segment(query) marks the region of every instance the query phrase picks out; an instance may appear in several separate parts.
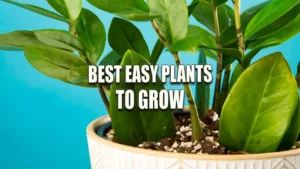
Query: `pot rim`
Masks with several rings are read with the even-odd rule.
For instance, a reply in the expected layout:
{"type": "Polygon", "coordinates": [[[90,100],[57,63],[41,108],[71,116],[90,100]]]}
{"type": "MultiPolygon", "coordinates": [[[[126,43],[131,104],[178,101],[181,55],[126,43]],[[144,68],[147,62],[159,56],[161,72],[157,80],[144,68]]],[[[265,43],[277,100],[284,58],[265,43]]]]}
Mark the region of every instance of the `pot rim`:
{"type": "Polygon", "coordinates": [[[245,160],[266,159],[270,159],[286,157],[291,156],[300,155],[300,149],[291,150],[279,152],[269,153],[258,154],[230,155],[200,155],[192,154],[178,153],[164,152],[152,150],[148,150],[116,143],[105,139],[97,135],[96,131],[102,126],[112,121],[108,115],[107,115],[99,118],[91,122],[88,126],[86,131],[89,138],[95,141],[100,144],[110,147],[116,148],[124,151],[129,152],[147,155],[154,156],[164,157],[169,158],[183,159],[204,160],[209,160],[213,161],[218,160],[228,161],[239,160],[245,160]]]}

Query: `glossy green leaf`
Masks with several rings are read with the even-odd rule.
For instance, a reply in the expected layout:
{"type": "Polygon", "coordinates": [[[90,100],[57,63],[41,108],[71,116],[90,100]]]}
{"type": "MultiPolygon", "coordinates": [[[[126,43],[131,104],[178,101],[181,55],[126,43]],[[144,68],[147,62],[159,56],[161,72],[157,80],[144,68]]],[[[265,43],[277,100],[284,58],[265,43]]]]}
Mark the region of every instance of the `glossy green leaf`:
{"type": "Polygon", "coordinates": [[[160,56],[165,48],[165,47],[163,43],[160,39],[158,39],[152,51],[150,59],[150,63],[152,64],[156,64],[160,56]]]}
{"type": "Polygon", "coordinates": [[[100,65],[119,65],[121,62],[122,61],[122,57],[117,53],[114,51],[112,51],[104,57],[100,62],[100,65]]]}
{"type": "Polygon", "coordinates": [[[89,84],[88,77],[89,79],[88,70],[88,65],[84,65],[86,66],[81,66],[73,68],[71,68],[67,77],[68,81],[74,84],[86,87],[91,87],[95,88],[98,86],[95,84],[89,84]]]}
{"type": "Polygon", "coordinates": [[[279,145],[279,150],[290,150],[295,144],[298,138],[300,131],[300,99],[298,99],[298,105],[295,111],[290,125],[287,131],[287,132],[281,142],[280,147],[279,145]]]}
{"type": "Polygon", "coordinates": [[[191,53],[196,53],[199,49],[199,45],[204,45],[214,47],[216,46],[214,36],[204,29],[200,27],[192,25],[189,25],[188,32],[185,38],[182,39],[178,41],[168,48],[168,50],[173,51],[183,51],[191,53]]]}
{"type": "Polygon", "coordinates": [[[63,50],[50,47],[36,46],[27,46],[25,47],[24,48],[24,52],[27,59],[30,64],[39,71],[44,74],[48,76],[65,82],[70,83],[68,80],[68,76],[70,69],[81,66],[86,65],[86,64],[82,59],[70,52],[63,50]]]}
{"type": "Polygon", "coordinates": [[[91,63],[94,64],[97,62],[103,52],[106,40],[106,35],[104,26],[100,19],[92,12],[88,10],[83,8],[80,15],[78,19],[78,22],[76,26],[76,31],[79,39],[83,44],[86,50],[87,51],[85,51],[91,63]]]}
{"type": "Polygon", "coordinates": [[[136,52],[140,54],[148,60],[150,57],[150,55],[148,47],[141,32],[140,31],[135,25],[125,20],[118,18],[114,18],[110,26],[108,36],[108,40],[111,47],[111,48],[121,56],[125,54],[128,49],[134,50],[136,52]]]}
{"type": "Polygon", "coordinates": [[[133,11],[128,11],[116,13],[115,14],[126,19],[136,21],[147,21],[152,20],[158,17],[163,14],[150,14],[145,12],[137,11],[131,10],[133,11]]]}
{"type": "MultiPolygon", "coordinates": [[[[206,27],[212,32],[215,32],[214,20],[213,13],[212,5],[205,2],[201,2],[201,0],[195,9],[192,14],[196,20],[206,27]]],[[[230,20],[227,11],[228,7],[227,9],[226,5],[221,5],[219,6],[218,7],[218,14],[220,29],[221,32],[230,25],[230,20]]]]}
{"type": "Polygon", "coordinates": [[[81,11],[82,7],[82,0],[47,0],[48,3],[58,12],[67,18],[68,18],[72,21],[75,21],[78,17],[81,11]]]}
{"type": "Polygon", "coordinates": [[[296,6],[299,2],[299,0],[290,0],[286,1],[278,0],[273,0],[257,14],[255,16],[250,22],[247,27],[245,34],[245,39],[247,39],[251,37],[256,33],[269,25],[281,17],[296,6]]]}
{"type": "MultiPolygon", "coordinates": [[[[139,99],[138,96],[139,91],[143,89],[148,91],[149,90],[155,90],[159,91],[164,89],[163,85],[158,78],[158,83],[134,84],[128,85],[125,81],[125,71],[121,71],[120,82],[122,83],[113,83],[111,88],[110,105],[110,116],[112,119],[112,123],[116,136],[117,141],[124,144],[129,145],[133,145],[135,146],[145,141],[158,141],[165,138],[175,135],[175,123],[172,111],[168,110],[143,110],[139,109],[138,102],[139,99]],[[133,110],[128,110],[124,108],[120,110],[118,108],[118,99],[116,94],[116,90],[130,90],[134,91],[135,95],[135,102],[133,110]],[[126,127],[123,125],[126,124],[126,127]]],[[[131,50],[130,50],[125,53],[121,64],[123,68],[127,65],[147,65],[150,63],[139,54],[131,50]]],[[[124,106],[124,96],[122,100],[124,106]]]]}
{"type": "Polygon", "coordinates": [[[62,21],[68,23],[69,21],[69,20],[62,16],[50,11],[37,6],[32,5],[28,4],[23,4],[15,1],[9,0],[1,0],[3,1],[20,7],[25,9],[36,13],[50,18],[62,21]]]}
{"type": "Polygon", "coordinates": [[[167,42],[171,45],[176,42],[182,39],[186,36],[188,28],[188,10],[187,5],[185,0],[148,0],[148,4],[150,8],[151,13],[162,13],[167,12],[159,17],[154,19],[154,23],[155,23],[167,42]]]}
{"type": "Polygon", "coordinates": [[[149,13],[149,8],[145,2],[143,1],[145,0],[112,0],[114,1],[108,0],[103,1],[95,0],[87,0],[89,3],[98,8],[102,10],[106,11],[110,13],[120,13],[134,11],[135,14],[138,10],[138,13],[149,13]]]}
{"type": "Polygon", "coordinates": [[[240,64],[237,64],[235,67],[235,68],[231,76],[229,84],[229,92],[233,86],[242,73],[243,72],[241,68],[240,64]]]}
{"type": "Polygon", "coordinates": [[[36,36],[33,32],[29,31],[14,31],[16,32],[12,32],[4,34],[0,34],[0,50],[23,50],[21,49],[25,46],[32,45],[39,45],[44,46],[45,44],[38,40],[36,36]]]}
{"type": "Polygon", "coordinates": [[[50,46],[58,48],[65,49],[73,51],[84,52],[84,48],[82,43],[75,37],[68,32],[59,30],[42,30],[38,31],[34,31],[35,34],[40,41],[50,46]]]}
{"type": "Polygon", "coordinates": [[[254,6],[249,8],[242,13],[241,16],[241,23],[243,32],[245,32],[248,25],[251,20],[255,17],[257,13],[259,13],[261,9],[262,9],[271,2],[269,0],[258,4],[254,6]]]}
{"type": "MultiPolygon", "coordinates": [[[[195,98],[198,111],[199,115],[199,117],[203,117],[206,113],[209,108],[210,94],[210,89],[209,84],[207,84],[203,81],[200,83],[196,83],[196,98],[195,98]]],[[[202,49],[201,51],[200,49],[198,64],[201,65],[206,65],[207,63],[206,59],[205,54],[202,49]]]]}
{"type": "MultiPolygon", "coordinates": [[[[225,4],[224,6],[225,6],[229,19],[230,17],[231,23],[235,23],[235,14],[233,8],[225,4]]],[[[230,24],[233,25],[235,24],[230,24]]]]}
{"type": "Polygon", "coordinates": [[[298,93],[295,79],[287,63],[281,53],[275,53],[261,59],[246,69],[238,79],[232,88],[224,104],[220,121],[220,143],[228,148],[232,150],[245,151],[249,153],[259,153],[272,152],[276,151],[289,126],[298,102],[298,93]]]}
{"type": "MultiPolygon", "coordinates": [[[[294,19],[294,20],[287,25],[281,28],[281,29],[274,33],[269,35],[266,37],[262,39],[260,39],[250,43],[249,46],[249,48],[252,48],[257,46],[265,41],[270,41],[276,39],[276,40],[281,42],[280,44],[284,43],[285,42],[299,33],[300,31],[299,26],[300,28],[300,15],[294,19]]],[[[277,45],[279,45],[278,43],[277,45]]]]}

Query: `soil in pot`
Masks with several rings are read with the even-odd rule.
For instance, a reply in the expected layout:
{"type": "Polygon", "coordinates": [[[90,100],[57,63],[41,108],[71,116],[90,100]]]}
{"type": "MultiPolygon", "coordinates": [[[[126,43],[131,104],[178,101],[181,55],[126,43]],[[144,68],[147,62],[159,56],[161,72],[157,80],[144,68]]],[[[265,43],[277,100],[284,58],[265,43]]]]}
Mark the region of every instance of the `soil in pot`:
{"type": "MultiPolygon", "coordinates": [[[[192,135],[191,120],[189,112],[181,112],[175,113],[176,125],[176,136],[169,138],[165,138],[158,142],[145,142],[138,145],[139,148],[176,153],[204,154],[248,154],[247,152],[243,152],[239,151],[239,152],[232,151],[223,146],[220,145],[219,140],[219,119],[217,114],[212,111],[209,111],[206,116],[201,119],[202,123],[201,124],[203,128],[205,136],[205,140],[198,142],[199,141],[192,142],[192,135]]],[[[98,133],[100,136],[104,136],[105,139],[116,142],[114,138],[114,133],[112,128],[111,130],[111,124],[106,125],[108,126],[102,127],[106,130],[99,130],[98,133]]],[[[300,141],[293,147],[296,148],[300,148],[300,141]]]]}

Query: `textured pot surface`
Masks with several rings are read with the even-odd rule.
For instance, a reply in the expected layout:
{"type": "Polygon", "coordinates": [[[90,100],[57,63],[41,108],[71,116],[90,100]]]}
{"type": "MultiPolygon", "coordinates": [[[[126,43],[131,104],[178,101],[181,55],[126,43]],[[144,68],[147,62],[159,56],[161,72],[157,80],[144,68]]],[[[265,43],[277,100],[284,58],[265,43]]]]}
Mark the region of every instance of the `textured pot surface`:
{"type": "Polygon", "coordinates": [[[89,148],[92,169],[300,169],[300,149],[274,153],[246,155],[198,155],[175,153],[161,152],[136,148],[123,145],[111,142],[99,137],[96,133],[98,128],[110,122],[110,118],[106,116],[93,121],[87,128],[87,133],[89,148]]]}

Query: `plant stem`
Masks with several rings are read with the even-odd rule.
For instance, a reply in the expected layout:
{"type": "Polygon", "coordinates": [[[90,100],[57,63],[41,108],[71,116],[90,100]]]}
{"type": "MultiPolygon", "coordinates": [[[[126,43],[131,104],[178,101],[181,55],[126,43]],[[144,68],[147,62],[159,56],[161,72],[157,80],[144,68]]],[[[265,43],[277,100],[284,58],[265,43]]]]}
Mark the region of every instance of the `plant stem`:
{"type": "MultiPolygon", "coordinates": [[[[217,69],[216,82],[214,94],[213,109],[213,110],[219,114],[221,113],[220,98],[220,92],[222,75],[223,65],[223,54],[220,52],[218,52],[217,55],[217,69]]],[[[214,20],[216,39],[216,43],[218,48],[219,48],[223,47],[221,46],[219,40],[220,42],[220,30],[219,23],[217,6],[214,4],[212,5],[213,11],[214,20]]]]}
{"type": "MultiPolygon", "coordinates": [[[[204,139],[204,135],[203,130],[201,126],[199,115],[191,89],[188,83],[184,83],[184,88],[186,95],[187,96],[190,109],[192,126],[192,140],[194,141],[198,140],[199,141],[204,139]]],[[[166,47],[170,46],[170,45],[164,37],[158,28],[155,22],[152,20],[151,22],[153,27],[155,30],[160,39],[164,44],[166,47]]],[[[177,65],[177,66],[182,65],[178,52],[171,52],[177,65]]]]}
{"type": "MultiPolygon", "coordinates": [[[[243,34],[242,29],[240,15],[240,2],[241,4],[240,0],[233,0],[234,5],[235,19],[236,30],[237,34],[238,42],[239,51],[241,52],[243,57],[244,57],[245,53],[245,46],[243,34]]],[[[240,66],[243,67],[243,65],[240,66]]]]}
{"type": "MultiPolygon", "coordinates": [[[[109,102],[104,90],[103,86],[101,84],[97,84],[98,90],[103,101],[105,105],[107,112],[110,113],[110,111],[109,102]]],[[[76,38],[77,36],[76,28],[74,23],[69,23],[69,32],[75,36],[76,38]]],[[[82,55],[87,65],[92,65],[85,52],[83,52],[82,55]]]]}

